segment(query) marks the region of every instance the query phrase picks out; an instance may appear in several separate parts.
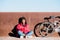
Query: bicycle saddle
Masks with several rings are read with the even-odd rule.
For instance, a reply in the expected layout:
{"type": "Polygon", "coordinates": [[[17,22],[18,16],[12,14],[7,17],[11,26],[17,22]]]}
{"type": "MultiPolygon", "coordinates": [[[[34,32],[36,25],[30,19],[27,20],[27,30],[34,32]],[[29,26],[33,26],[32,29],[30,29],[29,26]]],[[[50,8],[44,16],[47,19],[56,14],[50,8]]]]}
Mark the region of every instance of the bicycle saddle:
{"type": "Polygon", "coordinates": [[[52,18],[49,17],[45,17],[44,20],[48,20],[52,18]]]}

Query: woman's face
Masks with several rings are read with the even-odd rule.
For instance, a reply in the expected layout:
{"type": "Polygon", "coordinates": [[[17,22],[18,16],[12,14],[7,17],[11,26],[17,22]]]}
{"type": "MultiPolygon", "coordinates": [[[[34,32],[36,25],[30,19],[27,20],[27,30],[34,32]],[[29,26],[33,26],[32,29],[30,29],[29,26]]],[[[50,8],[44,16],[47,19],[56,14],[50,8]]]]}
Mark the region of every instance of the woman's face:
{"type": "Polygon", "coordinates": [[[22,20],[23,25],[25,25],[25,19],[22,20]]]}

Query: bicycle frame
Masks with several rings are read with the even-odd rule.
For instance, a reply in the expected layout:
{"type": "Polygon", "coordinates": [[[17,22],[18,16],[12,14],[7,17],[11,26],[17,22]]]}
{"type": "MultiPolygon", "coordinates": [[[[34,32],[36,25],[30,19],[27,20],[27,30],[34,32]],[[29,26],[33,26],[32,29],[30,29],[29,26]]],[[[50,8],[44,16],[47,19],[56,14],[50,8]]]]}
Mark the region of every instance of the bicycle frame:
{"type": "Polygon", "coordinates": [[[39,32],[41,36],[46,36],[46,35],[44,35],[41,33],[42,31],[46,31],[47,34],[52,33],[58,30],[57,29],[59,29],[58,32],[60,29],[59,28],[60,28],[59,25],[57,23],[59,23],[59,20],[57,20],[57,21],[54,19],[59,18],[60,19],[60,16],[50,16],[50,17],[45,17],[43,22],[41,22],[35,25],[35,27],[34,27],[34,33],[36,36],[40,36],[36,34],[37,33],[36,30],[37,30],[37,27],[39,29],[39,32]],[[42,29],[42,31],[41,31],[41,28],[44,28],[45,26],[46,30],[42,29]],[[52,22],[49,20],[52,19],[52,22]],[[51,32],[48,32],[51,31],[51,32]],[[55,28],[55,27],[57,27],[55,28]],[[56,30],[55,29],[56,29],[56,30]]]}
{"type": "Polygon", "coordinates": [[[56,29],[60,26],[58,25],[59,21],[55,21],[56,17],[54,16],[50,16],[50,19],[47,19],[47,21],[44,20],[44,22],[50,22],[50,21],[48,20],[53,19],[53,22],[51,22],[54,26],[53,28],[54,32],[55,30],[56,29]],[[55,27],[56,27],[56,28],[55,28],[55,27]]]}

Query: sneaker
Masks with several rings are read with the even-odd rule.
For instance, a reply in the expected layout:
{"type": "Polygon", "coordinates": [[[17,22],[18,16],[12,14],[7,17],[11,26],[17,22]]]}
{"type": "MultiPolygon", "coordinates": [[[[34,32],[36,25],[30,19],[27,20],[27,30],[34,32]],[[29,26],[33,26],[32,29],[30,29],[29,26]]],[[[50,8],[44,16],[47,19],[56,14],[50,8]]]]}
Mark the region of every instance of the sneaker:
{"type": "Polygon", "coordinates": [[[33,36],[26,36],[26,38],[33,38],[33,36]]]}
{"type": "Polygon", "coordinates": [[[24,36],[20,36],[20,38],[24,38],[24,36]]]}

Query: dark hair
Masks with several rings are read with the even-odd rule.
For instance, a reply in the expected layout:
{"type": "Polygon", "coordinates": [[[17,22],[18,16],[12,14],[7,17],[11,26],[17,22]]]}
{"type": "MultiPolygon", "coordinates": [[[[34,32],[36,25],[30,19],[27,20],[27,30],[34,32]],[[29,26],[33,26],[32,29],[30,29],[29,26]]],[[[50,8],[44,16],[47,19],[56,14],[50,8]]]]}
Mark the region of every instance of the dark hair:
{"type": "Polygon", "coordinates": [[[24,17],[20,17],[19,20],[19,24],[22,23],[23,18],[25,20],[25,24],[27,24],[26,18],[24,17]]]}

